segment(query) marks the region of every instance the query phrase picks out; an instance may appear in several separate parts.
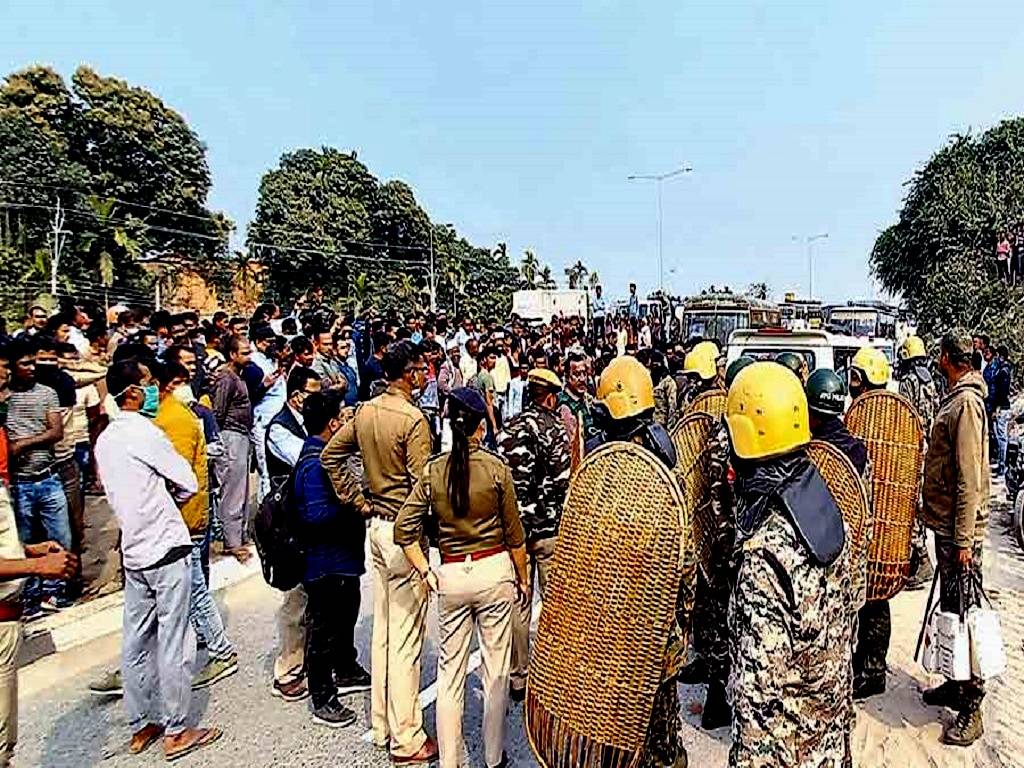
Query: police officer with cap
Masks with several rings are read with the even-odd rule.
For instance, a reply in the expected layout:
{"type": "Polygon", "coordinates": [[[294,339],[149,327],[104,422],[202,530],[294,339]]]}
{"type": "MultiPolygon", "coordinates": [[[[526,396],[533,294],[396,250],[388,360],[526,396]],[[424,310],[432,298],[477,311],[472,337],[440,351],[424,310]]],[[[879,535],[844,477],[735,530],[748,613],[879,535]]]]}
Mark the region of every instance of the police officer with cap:
{"type": "MultiPolygon", "coordinates": [[[[549,369],[533,369],[528,372],[524,410],[508,423],[497,439],[499,453],[509,464],[526,536],[527,566],[531,587],[535,576],[542,596],[546,587],[549,569],[553,559],[559,524],[569,484],[571,458],[568,434],[557,410],[562,384],[558,376],[549,369]]],[[[532,601],[520,603],[513,616],[513,633],[510,695],[513,701],[522,701],[525,696],[529,655],[529,633],[532,615],[532,601]]]]}
{"type": "Polygon", "coordinates": [[[696,397],[702,393],[719,387],[718,370],[719,349],[713,341],[702,341],[695,345],[693,349],[685,357],[683,371],[687,378],[688,385],[685,390],[679,392],[680,408],[685,409],[696,397]]]}
{"type": "Polygon", "coordinates": [[[807,362],[803,355],[789,351],[785,351],[776,356],[775,362],[791,370],[800,380],[802,385],[806,385],[809,374],[809,370],[807,362]]]}

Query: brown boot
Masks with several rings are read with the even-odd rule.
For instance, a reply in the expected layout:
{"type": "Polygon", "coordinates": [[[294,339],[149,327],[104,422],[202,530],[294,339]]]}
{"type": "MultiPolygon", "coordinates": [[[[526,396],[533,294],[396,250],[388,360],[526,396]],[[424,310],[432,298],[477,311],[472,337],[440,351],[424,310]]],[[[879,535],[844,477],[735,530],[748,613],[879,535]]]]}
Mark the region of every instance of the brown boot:
{"type": "Polygon", "coordinates": [[[948,745],[966,747],[972,744],[983,735],[984,731],[980,705],[973,705],[960,712],[954,721],[945,728],[942,737],[942,742],[948,745]]]}

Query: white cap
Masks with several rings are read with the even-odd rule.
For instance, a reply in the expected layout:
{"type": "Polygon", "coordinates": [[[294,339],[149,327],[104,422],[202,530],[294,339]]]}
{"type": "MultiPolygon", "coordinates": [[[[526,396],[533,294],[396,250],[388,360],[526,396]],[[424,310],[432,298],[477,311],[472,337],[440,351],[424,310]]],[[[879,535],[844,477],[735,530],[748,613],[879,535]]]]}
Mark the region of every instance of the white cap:
{"type": "Polygon", "coordinates": [[[453,338],[447,342],[446,347],[447,351],[450,351],[454,349],[460,348],[460,344],[457,340],[453,338]]]}

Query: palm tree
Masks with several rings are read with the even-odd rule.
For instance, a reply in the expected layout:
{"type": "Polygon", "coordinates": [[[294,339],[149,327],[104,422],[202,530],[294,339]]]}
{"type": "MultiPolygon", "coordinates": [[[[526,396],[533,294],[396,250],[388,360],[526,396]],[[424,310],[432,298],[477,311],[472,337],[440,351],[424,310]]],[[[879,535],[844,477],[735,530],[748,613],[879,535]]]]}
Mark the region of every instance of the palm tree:
{"type": "MultiPolygon", "coordinates": [[[[86,198],[88,206],[92,209],[98,230],[84,233],[81,240],[83,248],[88,251],[99,248],[96,258],[96,264],[101,286],[104,288],[105,302],[109,307],[107,292],[116,280],[114,252],[120,251],[128,260],[136,260],[141,254],[141,245],[115,218],[116,207],[113,199],[91,195],[86,198]]],[[[142,224],[130,215],[127,221],[142,224]]]]}
{"type": "Polygon", "coordinates": [[[450,259],[447,263],[445,277],[452,286],[453,304],[452,312],[453,316],[457,314],[457,297],[464,294],[468,280],[464,263],[458,259],[450,259]]]}
{"type": "Polygon", "coordinates": [[[548,290],[557,288],[557,284],[551,273],[551,268],[546,265],[539,270],[538,277],[539,279],[537,288],[548,290]]]}
{"type": "Polygon", "coordinates": [[[362,272],[352,279],[350,293],[354,312],[357,316],[361,314],[364,305],[370,294],[370,289],[368,276],[366,272],[362,272]]]}
{"type": "Polygon", "coordinates": [[[589,272],[588,268],[583,264],[581,260],[577,260],[577,262],[570,267],[564,270],[567,277],[569,289],[577,289],[586,276],[589,272]]]}
{"type": "Polygon", "coordinates": [[[537,288],[537,278],[540,267],[538,259],[532,251],[528,249],[525,250],[520,269],[526,289],[532,290],[537,288]]]}
{"type": "Polygon", "coordinates": [[[597,270],[589,273],[588,283],[591,290],[596,289],[600,284],[600,278],[597,270]]]}

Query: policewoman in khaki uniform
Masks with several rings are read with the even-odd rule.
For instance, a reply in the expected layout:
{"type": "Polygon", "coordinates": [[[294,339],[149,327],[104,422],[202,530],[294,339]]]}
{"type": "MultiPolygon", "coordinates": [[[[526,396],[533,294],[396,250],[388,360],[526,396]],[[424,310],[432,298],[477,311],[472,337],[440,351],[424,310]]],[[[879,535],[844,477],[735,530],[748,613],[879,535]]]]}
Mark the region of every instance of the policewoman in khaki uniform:
{"type": "Polygon", "coordinates": [[[485,761],[489,768],[507,764],[503,744],[511,659],[513,614],[516,601],[528,598],[525,538],[517,506],[510,469],[501,458],[479,447],[485,432],[486,407],[479,393],[468,388],[453,389],[448,404],[453,439],[452,450],[431,460],[399,513],[393,537],[429,589],[439,596],[440,651],[438,665],[437,732],[441,768],[457,768],[463,761],[462,719],[466,677],[473,627],[477,628],[481,658],[484,710],[483,721],[485,761]],[[429,517],[437,529],[437,545],[442,556],[439,570],[431,569],[420,543],[429,517]]]}

